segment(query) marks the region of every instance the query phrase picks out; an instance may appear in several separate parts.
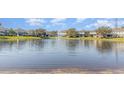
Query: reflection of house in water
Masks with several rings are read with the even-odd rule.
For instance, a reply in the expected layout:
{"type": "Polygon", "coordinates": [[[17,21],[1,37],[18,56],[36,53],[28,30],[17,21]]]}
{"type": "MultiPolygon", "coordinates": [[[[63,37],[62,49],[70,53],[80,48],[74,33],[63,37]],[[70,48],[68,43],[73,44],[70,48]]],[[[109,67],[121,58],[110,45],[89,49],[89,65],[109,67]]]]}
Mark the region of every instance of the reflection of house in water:
{"type": "Polygon", "coordinates": [[[113,48],[114,52],[116,49],[120,52],[124,52],[124,42],[113,42],[113,48]]]}
{"type": "Polygon", "coordinates": [[[96,49],[101,53],[107,53],[112,52],[113,44],[112,42],[104,41],[97,40],[96,43],[96,49]]]}
{"type": "Polygon", "coordinates": [[[119,55],[120,53],[124,53],[124,42],[113,42],[113,52],[115,52],[115,55],[116,63],[120,62],[119,61],[119,55]]]}
{"type": "Polygon", "coordinates": [[[78,47],[76,46],[79,46],[79,42],[81,41],[78,40],[66,40],[66,46],[68,49],[68,50],[72,51],[76,51],[74,50],[78,47]]]}
{"type": "Polygon", "coordinates": [[[46,41],[48,40],[31,40],[29,45],[30,45],[31,48],[33,48],[33,47],[39,51],[43,49],[45,46],[45,45],[49,43],[49,42],[46,41]]]}
{"type": "Polygon", "coordinates": [[[23,49],[25,44],[26,44],[26,41],[23,41],[16,40],[12,41],[0,41],[0,51],[4,50],[4,49],[8,50],[6,49],[11,49],[12,51],[13,48],[17,48],[15,49],[19,50],[23,49]]]}
{"type": "Polygon", "coordinates": [[[96,40],[84,40],[82,41],[81,41],[86,48],[93,47],[91,48],[95,47],[96,40]]]}

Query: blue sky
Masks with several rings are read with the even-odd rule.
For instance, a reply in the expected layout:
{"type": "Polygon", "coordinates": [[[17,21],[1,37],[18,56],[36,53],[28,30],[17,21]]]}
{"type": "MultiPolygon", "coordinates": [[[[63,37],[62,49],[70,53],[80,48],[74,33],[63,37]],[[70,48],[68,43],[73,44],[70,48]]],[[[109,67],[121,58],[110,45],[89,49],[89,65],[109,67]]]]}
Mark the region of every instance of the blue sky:
{"type": "MultiPolygon", "coordinates": [[[[78,30],[92,30],[97,28],[98,27],[103,26],[107,26],[114,27],[115,25],[115,18],[0,18],[0,22],[1,22],[3,27],[12,28],[16,28],[31,29],[42,28],[46,29],[50,31],[55,30],[64,30],[70,28],[76,28],[78,30]]],[[[124,26],[124,18],[119,18],[118,21],[118,25],[120,26],[124,26]]]]}

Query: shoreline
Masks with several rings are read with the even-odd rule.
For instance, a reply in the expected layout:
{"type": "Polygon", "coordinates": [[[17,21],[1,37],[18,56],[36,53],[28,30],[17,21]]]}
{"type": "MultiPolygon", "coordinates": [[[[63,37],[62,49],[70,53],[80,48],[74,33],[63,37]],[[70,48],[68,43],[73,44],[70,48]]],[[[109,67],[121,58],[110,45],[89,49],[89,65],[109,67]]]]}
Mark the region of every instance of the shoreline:
{"type": "MultiPolygon", "coordinates": [[[[72,40],[96,40],[100,41],[98,40],[103,41],[120,41],[124,42],[124,38],[102,38],[88,37],[83,37],[77,38],[79,37],[75,38],[63,37],[59,37],[59,39],[72,40]]],[[[12,40],[33,40],[33,39],[35,40],[38,39],[36,40],[41,39],[46,39],[44,38],[39,37],[27,36],[0,36],[0,40],[9,40],[7,41],[12,40]]],[[[58,37],[47,37],[49,38],[45,38],[48,39],[58,39],[58,37]]]]}
{"type": "Polygon", "coordinates": [[[43,39],[41,37],[37,37],[29,36],[0,36],[0,40],[25,40],[38,39],[43,39]]]}
{"type": "Polygon", "coordinates": [[[124,69],[105,69],[101,70],[103,69],[99,70],[97,69],[91,70],[79,68],[59,68],[57,69],[2,69],[0,70],[0,74],[124,74],[124,69]]]}
{"type": "MultiPolygon", "coordinates": [[[[59,37],[59,39],[72,40],[95,40],[108,41],[124,41],[124,38],[102,38],[90,37],[85,37],[75,38],[63,37],[59,37]]],[[[58,37],[51,37],[48,39],[58,39],[58,37]]]]}

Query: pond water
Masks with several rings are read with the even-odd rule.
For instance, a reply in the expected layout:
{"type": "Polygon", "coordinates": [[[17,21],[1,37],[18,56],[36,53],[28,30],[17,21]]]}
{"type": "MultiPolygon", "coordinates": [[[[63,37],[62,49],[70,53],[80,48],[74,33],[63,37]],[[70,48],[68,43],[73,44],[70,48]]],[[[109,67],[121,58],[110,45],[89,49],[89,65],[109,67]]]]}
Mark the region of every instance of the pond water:
{"type": "Polygon", "coordinates": [[[16,69],[21,68],[21,69],[26,68],[34,69],[37,68],[41,69],[59,68],[81,68],[91,70],[98,69],[96,70],[105,69],[123,69],[124,67],[124,42],[117,42],[107,41],[87,40],[66,40],[50,39],[47,39],[43,40],[31,40],[21,41],[17,40],[13,41],[0,41],[0,69],[7,69],[5,68],[14,69],[12,68],[16,69]]]}

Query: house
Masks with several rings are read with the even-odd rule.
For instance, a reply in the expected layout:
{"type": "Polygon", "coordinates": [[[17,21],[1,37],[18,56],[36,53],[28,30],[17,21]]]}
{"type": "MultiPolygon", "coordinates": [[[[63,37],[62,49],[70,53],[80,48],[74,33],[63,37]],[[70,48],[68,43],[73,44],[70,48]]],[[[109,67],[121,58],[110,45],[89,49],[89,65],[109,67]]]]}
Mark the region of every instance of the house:
{"type": "Polygon", "coordinates": [[[22,29],[18,28],[20,29],[15,29],[15,31],[17,34],[17,35],[21,36],[25,36],[29,34],[25,31],[27,30],[22,29]]]}
{"type": "Polygon", "coordinates": [[[64,31],[58,31],[57,35],[58,33],[58,36],[66,36],[66,32],[64,31]]]}
{"type": "Polygon", "coordinates": [[[6,28],[0,27],[0,36],[4,36],[8,35],[9,30],[6,28]]]}
{"type": "Polygon", "coordinates": [[[96,31],[90,31],[89,34],[91,37],[97,37],[97,35],[96,31]]]}
{"type": "Polygon", "coordinates": [[[107,33],[103,35],[97,35],[97,37],[111,37],[115,38],[120,37],[124,38],[124,28],[113,28],[111,32],[112,33],[107,33]]]}
{"type": "Polygon", "coordinates": [[[113,28],[111,33],[112,37],[124,37],[124,28],[113,28]]]}
{"type": "Polygon", "coordinates": [[[80,37],[84,37],[85,36],[85,32],[83,31],[79,31],[79,35],[80,37]]]}

